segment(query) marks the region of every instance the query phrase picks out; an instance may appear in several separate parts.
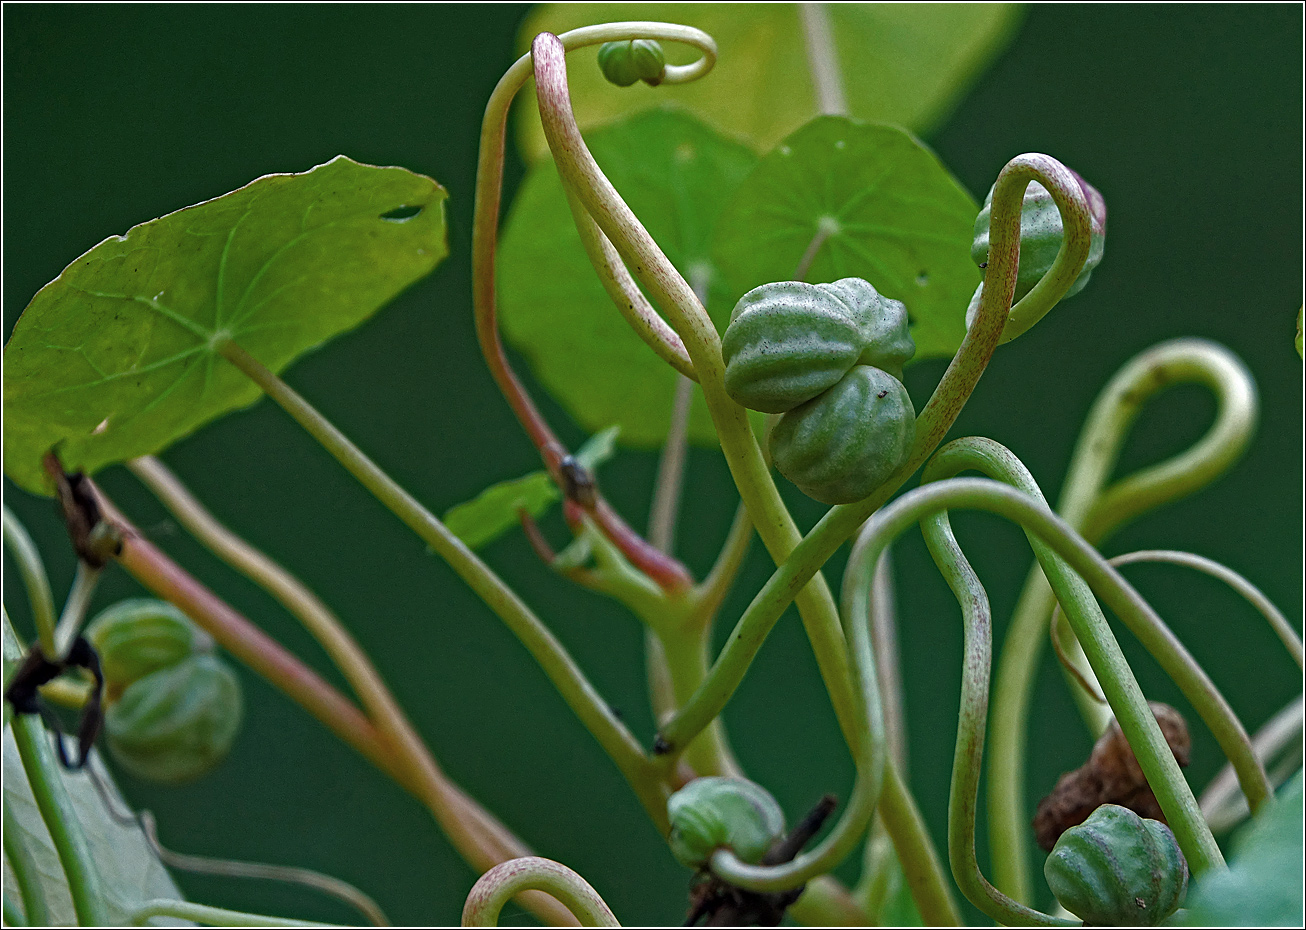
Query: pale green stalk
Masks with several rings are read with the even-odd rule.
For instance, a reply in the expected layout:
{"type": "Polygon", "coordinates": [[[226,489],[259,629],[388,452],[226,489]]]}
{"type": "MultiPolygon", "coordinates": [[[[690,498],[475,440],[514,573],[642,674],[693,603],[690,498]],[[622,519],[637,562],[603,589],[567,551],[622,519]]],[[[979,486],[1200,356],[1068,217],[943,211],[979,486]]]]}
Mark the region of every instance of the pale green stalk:
{"type": "Polygon", "coordinates": [[[587,927],[619,927],[619,923],[600,895],[575,871],[557,862],[539,857],[525,857],[504,862],[482,875],[468,894],[462,914],[462,926],[496,927],[499,915],[504,905],[514,896],[528,890],[544,891],[561,901],[587,927]]]}
{"type": "MultiPolygon", "coordinates": [[[[1063,521],[1021,491],[991,480],[956,478],[915,489],[884,509],[872,523],[871,535],[876,553],[917,521],[941,510],[967,508],[986,510],[1011,520],[1042,539],[1130,627],[1148,625],[1149,606],[1109,563],[1063,521]]],[[[1117,719],[1195,876],[1223,866],[1224,860],[1207,827],[1191,791],[1111,631],[1105,624],[1078,625],[1073,614],[1070,620],[1117,719]]]]}
{"type": "Polygon", "coordinates": [[[904,873],[904,878],[926,926],[962,926],[962,919],[941,863],[921,814],[895,764],[890,759],[886,765],[878,812],[888,834],[892,840],[904,873]]]}
{"type": "Polygon", "coordinates": [[[531,654],[573,711],[617,765],[657,825],[665,831],[667,823],[661,777],[626,726],[618,719],[563,646],[520,597],[443,524],[290,387],[232,341],[223,342],[218,350],[285,410],[375,496],[438,554],[504,622],[531,654]]]}
{"type": "Polygon", "coordinates": [[[15,714],[10,724],[22,763],[39,811],[46,826],[63,869],[78,922],[85,926],[104,926],[110,923],[100,876],[76,811],[62,779],[62,771],[51,750],[49,735],[39,718],[33,715],[15,714]]]}
{"type": "MultiPolygon", "coordinates": [[[[938,512],[920,521],[929,552],[961,608],[964,633],[963,664],[960,705],[949,801],[948,833],[949,856],[955,880],[969,901],[1001,925],[1032,926],[1076,926],[1080,922],[1054,917],[1016,902],[993,887],[980,871],[976,853],[976,823],[979,787],[982,768],[991,661],[992,619],[986,591],[955,540],[946,511],[938,512]]],[[[939,452],[943,457],[952,445],[939,452]]]]}
{"type": "Polygon", "coordinates": [[[66,656],[74,641],[79,634],[103,570],[79,559],[77,565],[73,582],[61,613],[55,632],[55,659],[61,659],[66,656]]]}
{"type": "MultiPolygon", "coordinates": [[[[1299,695],[1265,724],[1252,739],[1253,748],[1257,758],[1264,765],[1268,765],[1280,753],[1290,747],[1296,751],[1286,754],[1279,768],[1269,774],[1271,784],[1276,786],[1302,766],[1303,698],[1299,695]]],[[[1235,771],[1231,764],[1226,764],[1208,786],[1199,799],[1200,806],[1214,834],[1226,832],[1249,815],[1250,811],[1245,795],[1241,792],[1235,771]]]]}
{"type": "MultiPolygon", "coordinates": [[[[43,654],[48,658],[57,657],[55,609],[50,585],[39,550],[19,519],[6,505],[3,509],[3,541],[15,560],[28,595],[38,639],[43,654]]],[[[33,923],[41,923],[34,918],[33,923]]]]}
{"type": "Polygon", "coordinates": [[[1232,569],[1218,562],[1193,553],[1171,550],[1141,550],[1112,558],[1111,563],[1115,566],[1148,562],[1165,563],[1184,566],[1201,572],[1222,581],[1239,594],[1265,618],[1299,669],[1303,668],[1303,644],[1299,635],[1278,608],[1250,581],[1232,569]]]}
{"type": "MultiPolygon", "coordinates": [[[[1197,490],[1225,471],[1248,445],[1256,422],[1256,393],[1248,371],[1227,349],[1201,339],[1180,339],[1161,343],[1132,358],[1112,379],[1094,402],[1074,452],[1057,512],[1092,544],[1099,544],[1119,526],[1148,509],[1197,490]],[[1204,384],[1216,394],[1217,417],[1205,436],[1188,450],[1112,485],[1110,495],[1103,494],[1130,428],[1145,402],[1164,388],[1189,381],[1204,384]]],[[[1027,576],[1001,650],[995,678],[988,788],[988,820],[993,853],[995,885],[1012,897],[1029,905],[1033,899],[1029,822],[1030,812],[1025,800],[1026,736],[1034,679],[1055,599],[1038,565],[1027,576]]],[[[1092,725],[1100,723],[1097,713],[1080,701],[1092,725]]]]}
{"type": "Polygon", "coordinates": [[[151,926],[148,922],[151,918],[160,917],[177,919],[215,927],[264,928],[319,928],[338,927],[342,925],[298,920],[237,911],[173,899],[156,899],[145,902],[132,912],[130,923],[135,926],[151,926]]]}

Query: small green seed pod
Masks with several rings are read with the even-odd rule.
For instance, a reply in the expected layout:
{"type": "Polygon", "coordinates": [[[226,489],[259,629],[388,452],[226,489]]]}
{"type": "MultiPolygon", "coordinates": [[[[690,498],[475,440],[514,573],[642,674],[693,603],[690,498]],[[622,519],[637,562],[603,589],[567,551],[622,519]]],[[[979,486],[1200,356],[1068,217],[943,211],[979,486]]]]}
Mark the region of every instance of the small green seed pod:
{"type": "Polygon", "coordinates": [[[805,403],[837,384],[856,363],[871,365],[898,376],[916,349],[908,331],[905,305],[883,297],[868,283],[854,277],[827,284],[813,285],[802,282],[774,282],[748,291],[735,306],[722,341],[726,391],[742,406],[768,413],[783,413],[805,403]]]}
{"type": "Polygon", "coordinates": [[[908,458],[915,436],[915,411],[903,383],[883,370],[858,364],[830,390],[784,414],[770,434],[770,447],[774,464],[781,474],[814,499],[829,504],[851,503],[867,496],[908,458]]]}
{"type": "Polygon", "coordinates": [[[659,42],[652,40],[638,39],[604,43],[598,51],[598,64],[606,79],[617,86],[626,87],[642,80],[652,86],[660,84],[665,74],[665,57],[659,42]]]}
{"type": "Polygon", "coordinates": [[[669,798],[667,808],[671,826],[669,841],[672,853],[678,861],[691,868],[704,867],[718,848],[729,848],[744,862],[757,863],[776,840],[783,836],[785,828],[783,811],[768,791],[747,779],[731,777],[702,777],[692,781],[669,798]]]}
{"type": "Polygon", "coordinates": [[[1085,822],[1064,832],[1043,866],[1047,882],[1061,904],[1088,924],[1106,926],[1152,926],[1160,923],[1182,905],[1188,882],[1188,868],[1172,831],[1160,822],[1143,818],[1123,807],[1106,803],[1098,808],[1085,822]]]}
{"type": "Polygon", "coordinates": [[[121,601],[100,612],[88,626],[86,635],[98,654],[108,689],[115,692],[160,669],[176,664],[196,652],[211,650],[213,641],[194,625],[185,614],[172,604],[154,599],[139,598],[121,601]]]}
{"type": "MultiPolygon", "coordinates": [[[[1049,192],[1036,181],[1027,186],[1022,205],[1019,263],[1014,301],[1022,299],[1052,267],[1063,240],[1063,226],[1059,210],[1049,192]]],[[[1076,174],[1089,205],[1091,217],[1091,235],[1089,255],[1078,277],[1062,299],[1075,295],[1087,284],[1092,271],[1100,262],[1104,253],[1106,218],[1105,202],[1100,193],[1076,174]]],[[[992,187],[975,222],[975,234],[971,255],[977,265],[984,266],[988,261],[992,187]]]]}
{"type": "Polygon", "coordinates": [[[132,774],[150,780],[174,784],[191,781],[215,767],[228,753],[239,729],[243,712],[242,694],[237,677],[227,665],[212,655],[196,655],[139,679],[125,689],[119,700],[109,706],[105,715],[105,730],[110,750],[117,761],[132,774]]]}

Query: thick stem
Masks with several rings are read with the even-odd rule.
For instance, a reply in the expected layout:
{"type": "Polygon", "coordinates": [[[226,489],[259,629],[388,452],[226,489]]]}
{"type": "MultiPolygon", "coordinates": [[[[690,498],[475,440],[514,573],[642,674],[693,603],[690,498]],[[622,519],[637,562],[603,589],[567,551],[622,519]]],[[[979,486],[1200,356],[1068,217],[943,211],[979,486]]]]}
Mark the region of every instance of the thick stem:
{"type": "Polygon", "coordinates": [[[22,903],[26,926],[51,926],[51,919],[40,880],[39,869],[26,842],[27,836],[19,826],[13,814],[10,803],[3,804],[3,848],[6,861],[14,877],[22,903]]]}
{"type": "Polygon", "coordinates": [[[610,909],[594,889],[575,871],[557,862],[539,857],[525,857],[502,863],[484,874],[472,888],[466,900],[462,914],[462,926],[497,927],[499,914],[505,904],[515,895],[528,890],[544,891],[561,901],[578,917],[581,925],[588,927],[616,927],[621,926],[610,909]]]}
{"type": "MultiPolygon", "coordinates": [[[[38,640],[47,659],[57,657],[58,653],[55,634],[56,620],[51,588],[39,550],[21,522],[6,505],[3,509],[3,541],[15,560],[28,595],[38,640]]],[[[41,923],[33,918],[33,923],[41,923]]]]}
{"type": "Polygon", "coordinates": [[[532,655],[568,705],[617,765],[660,830],[667,827],[661,778],[633,736],[585,676],[565,648],[517,594],[433,515],[291,388],[233,342],[225,342],[219,350],[282,407],[380,501],[432,548],[507,625],[532,655]]]}
{"type": "MultiPolygon", "coordinates": [[[[1119,526],[1148,509],[1197,490],[1226,470],[1246,448],[1256,423],[1256,391],[1246,368],[1227,349],[1203,340],[1183,339],[1161,343],[1135,357],[1115,375],[1096,400],[1076,446],[1057,512],[1092,544],[1100,544],[1119,526]],[[1201,441],[1187,451],[1113,485],[1134,491],[1115,495],[1115,504],[1102,507],[1103,492],[1131,426],[1146,401],[1169,385],[1188,382],[1204,383],[1217,396],[1216,420],[1201,441]]],[[[1033,900],[1028,806],[1025,800],[1025,739],[1033,683],[1055,599],[1039,567],[1033,567],[1021,592],[1000,654],[994,688],[988,802],[990,834],[995,851],[994,882],[1007,894],[1027,904],[1033,900]]]]}
{"type": "Polygon", "coordinates": [[[936,850],[930,838],[922,816],[896,766],[890,760],[886,766],[884,783],[879,806],[879,814],[891,839],[903,869],[905,879],[925,926],[962,926],[962,919],[936,850]]]}

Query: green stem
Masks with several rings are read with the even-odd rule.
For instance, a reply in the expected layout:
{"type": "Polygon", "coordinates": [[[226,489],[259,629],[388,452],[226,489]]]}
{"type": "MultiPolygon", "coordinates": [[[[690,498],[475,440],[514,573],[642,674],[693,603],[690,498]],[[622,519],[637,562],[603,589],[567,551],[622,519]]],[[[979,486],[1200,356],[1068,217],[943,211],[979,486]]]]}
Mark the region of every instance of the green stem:
{"type": "MultiPolygon", "coordinates": [[[[1147,626],[1150,607],[1107,561],[1063,521],[1021,491],[991,480],[956,478],[914,489],[884,509],[872,524],[871,536],[877,552],[921,518],[943,510],[961,508],[981,509],[1006,517],[1045,541],[1130,628],[1147,626]]],[[[1069,619],[1122,729],[1195,876],[1223,866],[1223,858],[1200,814],[1197,804],[1116,641],[1105,624],[1078,625],[1073,613],[1069,619]]]]}
{"type": "Polygon", "coordinates": [[[14,876],[22,902],[25,924],[35,926],[49,926],[51,922],[49,911],[39,880],[39,869],[26,842],[26,835],[15,819],[10,804],[4,803],[3,808],[3,847],[6,860],[14,876]]]}
{"type": "MultiPolygon", "coordinates": [[[[964,895],[978,908],[1002,925],[1053,926],[1076,926],[1078,921],[1056,918],[1016,902],[992,886],[980,870],[976,854],[976,822],[991,668],[991,611],[986,592],[955,540],[946,512],[936,513],[920,522],[930,554],[961,607],[964,634],[963,665],[960,706],[949,802],[949,856],[954,876],[964,895]]],[[[955,443],[940,451],[942,458],[955,443]]]]}
{"type": "Polygon", "coordinates": [[[67,655],[83,624],[92,599],[103,570],[79,559],[72,584],[55,631],[56,657],[61,658],[67,655]]]}
{"type": "MultiPolygon", "coordinates": [[[[50,585],[39,550],[21,522],[6,505],[3,509],[3,541],[15,560],[28,595],[38,639],[43,653],[48,658],[58,656],[55,636],[56,624],[54,604],[50,585]]],[[[41,923],[33,917],[33,923],[41,923]]]]}
{"type": "MultiPolygon", "coordinates": [[[[1073,455],[1057,512],[1090,543],[1099,544],[1125,521],[1170,500],[1197,490],[1228,468],[1249,443],[1256,419],[1255,389],[1245,368],[1228,350],[1204,340],[1182,339],[1161,343],[1136,356],[1113,377],[1094,403],[1073,455]],[[1204,384],[1217,395],[1217,419],[1202,440],[1188,450],[1113,486],[1134,491],[1114,496],[1116,503],[1103,508],[1098,504],[1130,428],[1146,401],[1165,388],[1185,381],[1204,384]]],[[[1028,807],[1025,800],[1025,743],[1033,685],[1055,599],[1038,565],[1027,577],[1002,646],[995,680],[988,789],[988,810],[996,886],[1027,905],[1033,899],[1028,807]]]]}
{"type": "Polygon", "coordinates": [[[236,344],[228,341],[221,345],[219,352],[255,382],[350,472],[360,483],[432,548],[507,625],[532,655],[568,705],[618,766],[659,828],[666,829],[666,814],[660,776],[628,729],[618,719],[563,646],[517,594],[434,516],[292,389],[236,344]]]}
{"type": "Polygon", "coordinates": [[[1303,643],[1296,631],[1274,604],[1250,581],[1232,569],[1218,562],[1193,553],[1171,550],[1141,550],[1112,558],[1111,563],[1115,566],[1148,562],[1157,562],[1185,566],[1204,573],[1225,583],[1251,604],[1268,622],[1300,670],[1303,666],[1303,643]]]}
{"type": "Polygon", "coordinates": [[[842,816],[827,836],[814,849],[800,854],[789,862],[774,866],[746,864],[729,849],[718,850],[711,858],[711,872],[733,885],[756,891],[770,892],[786,890],[833,869],[857,846],[873,816],[882,788],[886,758],[886,739],[876,659],[871,642],[869,607],[871,583],[881,551],[871,548],[868,535],[861,536],[853,547],[845,574],[842,609],[859,687],[856,726],[860,739],[851,746],[856,767],[856,781],[842,816]]]}
{"type": "MultiPolygon", "coordinates": [[[[783,503],[749,425],[745,411],[728,397],[724,388],[724,369],[717,330],[696,295],[600,170],[584,142],[572,113],[566,76],[565,49],[574,46],[544,32],[532,43],[532,57],[542,124],[564,186],[570,188],[668,319],[688,351],[732,474],[766,547],[777,564],[787,558],[799,539],[798,531],[783,503]]],[[[796,598],[802,618],[848,745],[857,743],[855,727],[855,687],[832,596],[822,578],[796,598]]]]}
{"type": "Polygon", "coordinates": [[[22,764],[39,810],[48,830],[64,872],[78,922],[85,926],[104,926],[111,923],[99,874],[76,811],[62,778],[62,772],[52,753],[47,731],[36,716],[18,714],[13,717],[11,726],[22,764]]]}
{"type": "MultiPolygon", "coordinates": [[[[658,641],[666,661],[674,702],[673,709],[691,696],[707,673],[710,625],[687,625],[658,632],[658,641]]],[[[684,758],[697,775],[741,775],[742,771],[730,747],[725,733],[723,720],[717,718],[687,746],[684,758]]]]}
{"type": "Polygon", "coordinates": [[[146,902],[132,912],[130,923],[135,926],[147,926],[150,919],[154,917],[174,918],[210,926],[252,928],[292,928],[296,927],[317,928],[337,927],[341,925],[298,920],[237,911],[198,904],[186,901],[166,899],[154,899],[146,902]]]}
{"type": "Polygon", "coordinates": [[[926,926],[962,926],[962,919],[938,854],[930,838],[922,816],[896,766],[890,759],[886,765],[884,782],[878,811],[887,832],[892,840],[904,873],[904,878],[926,926]]]}
{"type": "Polygon", "coordinates": [[[619,927],[619,923],[600,895],[575,871],[555,861],[538,857],[525,857],[504,862],[484,874],[472,888],[466,900],[462,914],[462,926],[497,927],[499,914],[505,904],[514,896],[528,890],[544,891],[558,899],[578,917],[583,927],[619,927]]]}
{"type": "MultiPolygon", "coordinates": [[[[3,922],[5,926],[11,926],[20,927],[29,925],[25,915],[19,909],[15,902],[11,900],[8,896],[5,896],[0,904],[2,906],[3,922]]],[[[42,924],[35,924],[39,926],[42,924]]]]}
{"type": "Polygon", "coordinates": [[[837,51],[829,19],[828,9],[826,3],[799,3],[798,10],[803,29],[808,65],[815,93],[818,112],[823,115],[848,115],[848,107],[843,85],[837,51]]]}
{"type": "MultiPolygon", "coordinates": [[[[1299,695],[1265,724],[1254,736],[1252,742],[1256,757],[1263,765],[1267,765],[1287,747],[1295,747],[1295,756],[1288,759],[1289,775],[1301,766],[1303,719],[1303,698],[1299,695]]],[[[1240,791],[1236,773],[1231,764],[1226,764],[1201,795],[1199,804],[1214,834],[1226,832],[1250,814],[1250,810],[1244,794],[1240,791]]],[[[1270,777],[1271,784],[1279,784],[1273,772],[1270,777]]]]}
{"type": "Polygon", "coordinates": [[[868,608],[872,642],[875,653],[884,711],[887,748],[890,757],[903,772],[907,772],[907,742],[908,732],[905,720],[905,706],[897,641],[896,606],[891,551],[886,549],[877,564],[868,608]]]}
{"type": "MultiPolygon", "coordinates": [[[[782,562],[742,616],[695,697],[661,732],[661,739],[673,748],[691,737],[716,716],[737,687],[766,635],[789,603],[839,547],[863,525],[927,459],[946,434],[975,387],[1002,335],[1014,293],[1019,249],[1020,210],[1025,186],[1036,180],[1051,192],[1060,209],[1068,234],[1051,270],[1020,303],[1034,301],[1041,307],[1059,299],[1074,280],[1089,251],[1089,211],[1078,182],[1066,168],[1046,155],[1026,154],[1011,160],[999,175],[993,194],[990,261],[978,309],[961,346],[917,420],[916,438],[909,459],[880,488],[862,502],[832,507],[782,562]]],[[[744,489],[736,471],[736,482],[744,489]]]]}

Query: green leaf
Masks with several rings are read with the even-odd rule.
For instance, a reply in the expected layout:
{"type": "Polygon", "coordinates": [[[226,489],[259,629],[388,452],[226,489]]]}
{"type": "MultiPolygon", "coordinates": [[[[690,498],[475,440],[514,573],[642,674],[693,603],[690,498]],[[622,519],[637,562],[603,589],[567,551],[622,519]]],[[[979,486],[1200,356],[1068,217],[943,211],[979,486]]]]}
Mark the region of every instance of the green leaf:
{"type": "Polygon", "coordinates": [[[487,544],[518,523],[518,509],[524,509],[534,518],[541,516],[561,495],[547,473],[541,469],[521,477],[492,485],[472,500],[455,506],[445,513],[444,521],[448,529],[470,548],[477,549],[487,544]]]}
{"type": "MultiPolygon", "coordinates": [[[[804,36],[796,4],[543,4],[526,19],[519,36],[519,51],[528,52],[531,39],[541,31],[560,32],[590,24],[620,21],[662,21],[693,26],[712,34],[719,49],[718,63],[707,77],[685,85],[614,87],[603,78],[596,61],[597,49],[583,49],[569,56],[569,83],[584,129],[640,108],[665,102],[675,102],[730,133],[748,138],[762,152],[818,114],[804,36]]],[[[896,123],[925,134],[943,123],[973,81],[1012,38],[1022,15],[1017,4],[826,4],[850,114],[861,119],[896,123]]],[[[517,117],[518,143],[529,162],[547,152],[532,91],[527,89],[517,117]]],[[[696,51],[664,41],[669,63],[688,63],[696,51]]]]}
{"type": "Polygon", "coordinates": [[[259,390],[214,350],[219,337],[229,336],[273,371],[282,370],[295,356],[364,321],[406,287],[430,272],[447,253],[443,204],[447,192],[433,180],[400,168],[369,167],[340,156],[307,172],[265,176],[236,191],[134,227],[124,236],[111,237],[77,259],[35,296],[18,321],[4,352],[4,472],[29,491],[48,494],[40,457],[57,444],[65,468],[93,471],[106,465],[158,451],[212,419],[258,399],[259,390]]]}
{"type": "MultiPolygon", "coordinates": [[[[81,823],[101,878],[110,920],[117,925],[128,925],[130,914],[143,902],[157,898],[182,899],[180,892],[136,825],[124,825],[112,817],[87,776],[59,770],[81,823]]],[[[36,880],[43,893],[53,925],[74,926],[77,922],[67,882],[49,833],[37,807],[10,728],[6,722],[3,733],[3,803],[16,823],[37,871],[36,880]]],[[[97,753],[92,752],[91,763],[120,811],[130,811],[97,753]]],[[[21,655],[6,614],[3,621],[4,653],[7,662],[21,655]]],[[[15,877],[6,859],[3,872],[3,894],[11,901],[21,900],[15,877]]]]}
{"type": "Polygon", "coordinates": [[[1228,870],[1211,872],[1194,881],[1185,907],[1169,923],[1187,926],[1301,926],[1303,919],[1303,891],[1301,879],[1303,867],[1303,776],[1300,770],[1279,793],[1274,803],[1265,806],[1236,834],[1232,844],[1228,870]]]}
{"type": "Polygon", "coordinates": [[[907,305],[917,358],[953,355],[965,333],[965,309],[981,277],[969,254],[978,206],[929,149],[905,131],[892,126],[870,125],[840,117],[819,117],[797,131],[763,159],[737,191],[719,222],[713,256],[728,282],[732,301],[762,283],[791,280],[806,252],[821,238],[805,280],[816,284],[852,276],[866,279],[882,293],[907,305]]]}
{"type": "MultiPolygon", "coordinates": [[[[519,523],[518,511],[523,508],[534,518],[539,519],[562,495],[545,471],[539,470],[518,478],[492,485],[472,500],[452,507],[445,514],[444,521],[448,529],[470,548],[479,549],[519,523]]],[[[591,437],[575,454],[576,459],[590,471],[613,456],[618,427],[611,427],[591,437]]]]}
{"type": "MultiPolygon", "coordinates": [[[[665,440],[678,376],[630,328],[606,294],[583,249],[553,162],[547,159],[529,169],[506,224],[498,256],[499,312],[504,335],[529,361],[537,378],[583,428],[593,431],[615,423],[621,427],[623,446],[657,447],[665,440]]],[[[719,329],[725,326],[733,303],[709,256],[714,225],[728,198],[756,162],[751,152],[683,112],[653,109],[586,134],[586,140],[604,172],[691,286],[706,280],[709,292],[708,309],[719,329]]],[[[690,441],[714,446],[717,440],[701,398],[696,398],[690,421],[690,441]]]]}

